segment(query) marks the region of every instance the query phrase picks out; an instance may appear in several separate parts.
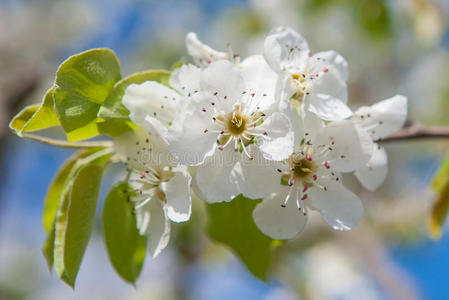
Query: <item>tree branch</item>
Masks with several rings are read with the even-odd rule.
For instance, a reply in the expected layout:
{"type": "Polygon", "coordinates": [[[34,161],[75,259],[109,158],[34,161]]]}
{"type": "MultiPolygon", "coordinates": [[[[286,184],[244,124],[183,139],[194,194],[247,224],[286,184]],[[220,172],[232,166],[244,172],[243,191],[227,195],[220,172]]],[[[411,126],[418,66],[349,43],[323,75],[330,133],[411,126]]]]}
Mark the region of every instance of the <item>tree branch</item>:
{"type": "Polygon", "coordinates": [[[407,122],[404,128],[384,139],[378,141],[379,143],[383,143],[390,142],[411,140],[420,139],[432,139],[449,138],[449,127],[430,127],[424,126],[418,123],[412,122],[407,122]]]}

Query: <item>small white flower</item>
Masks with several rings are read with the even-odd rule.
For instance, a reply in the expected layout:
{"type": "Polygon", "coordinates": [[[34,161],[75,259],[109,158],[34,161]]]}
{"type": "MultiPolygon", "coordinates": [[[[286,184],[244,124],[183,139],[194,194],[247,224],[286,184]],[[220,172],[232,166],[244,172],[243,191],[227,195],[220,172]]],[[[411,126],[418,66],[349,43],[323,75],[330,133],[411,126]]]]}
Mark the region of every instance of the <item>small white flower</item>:
{"type": "Polygon", "coordinates": [[[317,122],[310,117],[305,121],[307,132],[298,128],[298,136],[302,136],[301,142],[296,142],[295,152],[288,158],[284,164],[279,164],[270,177],[274,179],[270,184],[266,184],[274,193],[257,206],[253,213],[254,220],[261,231],[272,238],[281,239],[288,239],[293,237],[302,230],[307,220],[307,209],[319,210],[326,223],[336,230],[348,230],[355,226],[363,214],[363,207],[359,198],[345,187],[342,182],[341,172],[352,172],[367,162],[372,154],[372,141],[365,131],[352,122],[346,120],[333,122],[324,127],[316,126],[317,122]],[[308,125],[312,122],[313,126],[308,125]]]}
{"type": "MultiPolygon", "coordinates": [[[[362,107],[357,110],[351,120],[368,132],[373,141],[377,141],[388,136],[402,128],[406,120],[407,112],[407,97],[400,95],[386,99],[368,107],[362,107]]],[[[377,189],[384,181],[387,175],[387,154],[384,148],[377,143],[373,143],[373,154],[371,158],[366,164],[355,171],[355,175],[366,189],[373,191],[377,189]]]]}
{"type": "Polygon", "coordinates": [[[252,81],[265,80],[267,76],[273,78],[273,72],[267,67],[260,67],[259,63],[264,63],[263,59],[253,58],[248,62],[242,62],[241,69],[229,61],[223,60],[213,62],[201,72],[200,85],[200,91],[193,95],[180,116],[169,130],[168,140],[170,145],[170,149],[179,159],[181,164],[195,166],[200,165],[197,172],[197,182],[208,200],[212,202],[232,200],[228,197],[234,196],[243,191],[242,184],[246,179],[237,177],[245,172],[238,170],[243,158],[251,160],[258,156],[260,151],[265,159],[272,160],[282,160],[288,157],[293,149],[293,135],[288,118],[283,114],[275,111],[276,105],[274,94],[275,79],[271,82],[262,82],[263,86],[252,81]],[[257,73],[254,69],[260,72],[267,71],[266,75],[257,73]],[[268,92],[262,92],[264,87],[268,92]],[[215,194],[212,189],[218,189],[215,194]]]}
{"type": "Polygon", "coordinates": [[[115,151],[127,165],[131,173],[129,182],[134,190],[129,199],[134,202],[137,221],[137,227],[141,235],[148,235],[149,245],[149,253],[155,258],[168,244],[170,232],[170,220],[176,222],[184,222],[190,218],[191,210],[191,203],[190,188],[191,178],[185,167],[179,166],[175,158],[170,155],[167,144],[163,137],[167,129],[153,119],[148,117],[145,121],[145,130],[141,129],[123,134],[114,140],[115,151]]]}
{"type": "Polygon", "coordinates": [[[283,111],[282,105],[289,105],[290,101],[298,101],[302,106],[304,111],[311,111],[325,121],[332,121],[346,119],[353,114],[346,104],[347,100],[347,89],[346,82],[348,78],[348,67],[347,63],[343,57],[334,51],[330,51],[320,52],[312,55],[309,49],[307,42],[296,32],[292,28],[278,27],[271,32],[265,40],[264,45],[264,56],[271,68],[280,75],[280,88],[281,111],[283,111]]]}

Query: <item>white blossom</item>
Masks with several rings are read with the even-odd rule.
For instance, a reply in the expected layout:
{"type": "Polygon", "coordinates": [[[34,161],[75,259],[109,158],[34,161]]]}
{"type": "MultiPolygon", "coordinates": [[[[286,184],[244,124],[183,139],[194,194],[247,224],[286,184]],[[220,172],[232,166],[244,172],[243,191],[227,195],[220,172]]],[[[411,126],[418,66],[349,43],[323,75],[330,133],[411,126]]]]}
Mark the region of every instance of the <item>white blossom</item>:
{"type": "Polygon", "coordinates": [[[281,109],[287,105],[292,101],[296,101],[301,105],[304,112],[310,111],[326,121],[332,121],[345,119],[352,116],[352,112],[346,104],[347,100],[347,89],[346,82],[348,78],[348,66],[346,60],[340,55],[334,51],[328,51],[312,54],[305,39],[292,29],[283,27],[278,27],[271,32],[265,40],[264,45],[264,55],[267,62],[273,70],[279,74],[279,78],[281,109]]]}
{"type": "Polygon", "coordinates": [[[302,230],[307,221],[307,213],[308,209],[318,210],[326,222],[333,228],[337,230],[348,230],[355,226],[363,214],[363,207],[360,199],[343,185],[341,173],[352,172],[367,162],[372,154],[372,141],[368,134],[353,122],[346,120],[333,122],[325,126],[314,117],[310,116],[305,120],[305,126],[295,128],[298,138],[295,142],[295,152],[282,164],[273,169],[270,178],[273,178],[271,185],[266,184],[266,188],[270,188],[273,193],[255,208],[253,214],[254,220],[261,231],[272,238],[281,239],[288,239],[293,237],[302,230]]]}
{"type": "MultiPolygon", "coordinates": [[[[178,119],[174,122],[167,137],[172,153],[179,158],[181,164],[193,166],[198,166],[197,175],[197,183],[209,202],[228,201],[246,189],[257,189],[246,183],[248,179],[244,174],[248,167],[243,161],[253,160],[256,156],[268,160],[282,160],[288,157],[293,149],[293,133],[288,118],[283,114],[276,111],[277,107],[274,94],[276,76],[265,63],[262,57],[252,57],[238,66],[226,60],[220,60],[212,63],[206,68],[201,71],[200,82],[200,91],[193,95],[178,119]]],[[[254,196],[262,196],[256,190],[247,192],[254,196]]],[[[248,165],[256,166],[256,162],[248,165]]]]}
{"type": "MultiPolygon", "coordinates": [[[[365,106],[358,109],[354,114],[351,120],[358,124],[361,127],[370,135],[373,141],[377,141],[388,136],[402,128],[406,120],[407,112],[407,97],[400,95],[383,100],[369,107],[365,106]]],[[[388,166],[387,154],[384,148],[377,143],[373,143],[373,154],[370,160],[363,166],[357,169],[354,173],[365,188],[371,191],[376,190],[384,181],[387,175],[388,166]]]]}
{"type": "Polygon", "coordinates": [[[175,158],[170,155],[167,144],[163,137],[165,127],[159,127],[160,123],[153,123],[154,119],[147,118],[145,129],[140,128],[134,131],[123,134],[114,140],[114,145],[116,152],[126,164],[130,173],[129,182],[133,190],[129,198],[134,204],[137,222],[137,227],[141,235],[148,235],[150,254],[155,258],[168,244],[170,233],[170,220],[176,222],[184,222],[190,218],[191,210],[191,202],[190,189],[191,177],[184,166],[179,166],[175,158]]]}

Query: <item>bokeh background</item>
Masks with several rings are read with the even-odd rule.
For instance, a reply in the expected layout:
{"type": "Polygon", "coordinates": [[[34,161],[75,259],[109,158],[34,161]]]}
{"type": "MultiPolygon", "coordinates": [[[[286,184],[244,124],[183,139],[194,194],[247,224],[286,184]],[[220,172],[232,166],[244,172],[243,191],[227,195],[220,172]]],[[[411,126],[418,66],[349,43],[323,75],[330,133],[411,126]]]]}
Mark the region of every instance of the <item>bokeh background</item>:
{"type": "MultiPolygon", "coordinates": [[[[196,31],[202,40],[220,50],[226,50],[228,41],[240,56],[262,51],[263,39],[273,26],[283,25],[295,28],[308,40],[312,51],[335,49],[348,59],[350,69],[350,104],[354,107],[370,104],[398,93],[409,96],[409,119],[432,125],[449,125],[449,34],[448,27],[449,1],[445,0],[195,0],[176,1],[136,0],[39,0],[0,0],[0,299],[193,299],[197,300],[300,299],[448,299],[449,257],[449,233],[436,242],[428,237],[426,224],[433,196],[428,186],[449,145],[448,141],[401,142],[388,144],[390,170],[386,183],[375,193],[366,192],[349,176],[345,182],[359,193],[366,207],[366,217],[354,231],[342,233],[333,231],[316,215],[300,237],[286,244],[276,252],[270,279],[266,284],[253,277],[227,249],[211,242],[203,232],[205,219],[202,204],[195,202],[193,220],[188,223],[175,225],[170,245],[157,259],[148,259],[136,288],[126,284],[115,273],[108,261],[98,221],[79,273],[75,292],[48,272],[41,250],[44,236],[40,218],[47,187],[58,168],[72,151],[18,139],[7,128],[9,118],[26,104],[38,102],[52,82],[56,68],[69,55],[94,47],[109,47],[118,54],[125,74],[152,68],[168,68],[186,55],[184,36],[189,31],[196,31]]],[[[120,166],[112,167],[103,185],[102,197],[120,172],[120,166]]],[[[48,135],[62,137],[61,132],[49,130],[48,135]]]]}

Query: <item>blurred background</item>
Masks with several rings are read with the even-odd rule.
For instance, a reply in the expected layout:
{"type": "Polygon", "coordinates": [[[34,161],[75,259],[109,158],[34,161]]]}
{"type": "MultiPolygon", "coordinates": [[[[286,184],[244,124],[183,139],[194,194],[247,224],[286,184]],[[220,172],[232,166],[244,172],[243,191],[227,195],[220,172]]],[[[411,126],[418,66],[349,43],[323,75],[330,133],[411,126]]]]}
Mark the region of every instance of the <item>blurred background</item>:
{"type": "MultiPolygon", "coordinates": [[[[351,176],[344,181],[361,196],[366,208],[366,217],[355,230],[343,233],[332,231],[318,216],[314,216],[302,235],[276,251],[270,281],[262,282],[251,275],[227,249],[210,241],[204,234],[204,209],[201,203],[194,203],[194,215],[188,224],[175,224],[169,247],[157,259],[147,259],[136,288],[126,284],[115,273],[109,262],[102,238],[100,221],[96,226],[79,274],[75,293],[48,270],[41,251],[45,234],[41,226],[41,213],[47,187],[62,162],[71,155],[71,151],[19,139],[6,128],[10,117],[26,104],[39,102],[46,89],[51,86],[57,66],[69,55],[94,47],[108,47],[114,50],[121,60],[124,74],[152,68],[169,68],[183,57],[187,59],[183,38],[188,31],[195,31],[203,41],[219,50],[226,50],[228,41],[242,57],[250,53],[261,53],[264,36],[276,25],[290,26],[299,31],[309,42],[312,51],[335,49],[348,60],[350,68],[350,104],[354,107],[370,104],[398,93],[409,96],[410,119],[429,125],[449,125],[449,1],[445,0],[192,0],[179,1],[133,0],[64,0],[0,0],[0,281],[0,299],[220,299],[246,300],[257,299],[448,299],[447,282],[449,275],[449,235],[445,233],[439,241],[429,240],[426,224],[433,196],[428,186],[449,145],[449,141],[400,142],[388,144],[390,168],[386,183],[375,193],[365,192],[351,176]]],[[[120,173],[120,165],[111,168],[103,185],[102,197],[120,173]]],[[[62,137],[61,132],[49,130],[50,135],[62,137]]]]}

